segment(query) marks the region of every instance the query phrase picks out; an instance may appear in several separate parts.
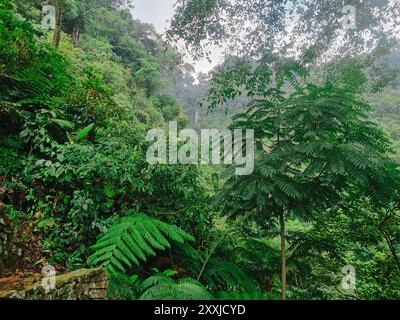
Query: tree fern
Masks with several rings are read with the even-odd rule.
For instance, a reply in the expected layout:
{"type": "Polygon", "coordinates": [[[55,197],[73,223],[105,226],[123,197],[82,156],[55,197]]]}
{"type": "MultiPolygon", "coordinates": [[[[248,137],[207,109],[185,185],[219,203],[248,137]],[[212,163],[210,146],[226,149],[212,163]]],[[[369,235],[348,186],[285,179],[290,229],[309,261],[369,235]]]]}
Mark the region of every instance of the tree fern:
{"type": "Polygon", "coordinates": [[[89,259],[89,264],[95,266],[100,266],[107,269],[109,272],[114,273],[120,272],[124,273],[134,265],[140,265],[141,261],[146,261],[148,256],[156,256],[155,250],[164,250],[170,247],[170,240],[180,243],[187,241],[194,241],[193,237],[175,225],[171,225],[141,213],[136,213],[131,216],[122,218],[119,222],[112,226],[106,234],[102,236],[92,248],[95,252],[89,259]]]}

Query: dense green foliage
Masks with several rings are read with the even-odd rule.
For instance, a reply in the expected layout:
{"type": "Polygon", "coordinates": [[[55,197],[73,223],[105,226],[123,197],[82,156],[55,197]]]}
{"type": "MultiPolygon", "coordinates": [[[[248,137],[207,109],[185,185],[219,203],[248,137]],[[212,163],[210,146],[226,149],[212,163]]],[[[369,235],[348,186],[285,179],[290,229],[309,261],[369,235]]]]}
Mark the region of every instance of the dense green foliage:
{"type": "Polygon", "coordinates": [[[133,264],[140,265],[139,260],[146,261],[146,256],[151,255],[155,256],[156,254],[153,248],[159,250],[164,250],[171,247],[165,236],[179,243],[183,243],[186,239],[194,241],[192,237],[179,228],[173,225],[169,225],[163,222],[142,214],[137,214],[120,219],[122,220],[110,228],[107,234],[102,237],[92,248],[95,252],[89,259],[90,264],[108,269],[109,273],[127,272],[126,267],[131,269],[133,264]]]}
{"type": "MultiPolygon", "coordinates": [[[[253,86],[260,83],[259,78],[263,71],[265,84],[269,82],[269,78],[273,73],[261,65],[253,71],[240,65],[237,79],[235,73],[224,73],[219,80],[226,77],[234,84],[244,86],[248,91],[247,95],[261,97],[253,100],[246,113],[235,116],[234,128],[254,128],[259,153],[256,157],[254,175],[240,178],[232,177],[227,183],[221,197],[225,213],[234,214],[252,213],[258,225],[269,227],[275,222],[279,225],[283,251],[286,243],[285,220],[290,219],[301,221],[314,221],[317,214],[329,215],[326,211],[333,210],[340,202],[343,211],[350,199],[342,200],[345,194],[352,194],[352,201],[366,201],[356,196],[368,197],[375,210],[385,208],[393,202],[396,210],[399,173],[396,163],[387,156],[390,152],[390,144],[379,128],[368,117],[369,106],[357,96],[348,91],[335,88],[330,85],[320,87],[309,84],[297,89],[290,95],[283,95],[282,86],[276,88],[253,86]]],[[[212,92],[211,100],[233,99],[238,91],[226,90],[227,85],[222,85],[220,90],[212,92]]],[[[395,252],[392,259],[398,259],[395,252]]],[[[283,81],[275,80],[278,85],[283,81]]],[[[292,83],[297,87],[294,79],[292,83]]]]}
{"type": "MultiPolygon", "coordinates": [[[[300,59],[266,54],[285,30],[282,22],[286,1],[251,1],[233,7],[226,1],[192,0],[178,3],[166,44],[152,26],[133,19],[130,11],[132,2],[121,0],[65,0],[59,46],[53,43],[54,32],[41,28],[41,0],[20,1],[0,0],[0,205],[21,228],[21,237],[26,242],[21,272],[37,271],[48,262],[63,270],[100,266],[110,273],[110,299],[298,299],[400,299],[400,261],[399,134],[399,83],[397,78],[398,56],[385,47],[381,54],[375,48],[349,59],[365,42],[358,43],[343,54],[346,58],[328,60],[323,64],[302,64],[311,52],[320,58],[324,55],[307,46],[300,59]],[[150,165],[146,159],[146,132],[154,128],[167,129],[169,121],[177,121],[179,128],[187,127],[191,119],[194,128],[202,127],[254,129],[256,141],[255,169],[253,174],[240,177],[233,175],[229,168],[174,165],[150,165]],[[198,57],[204,40],[217,44],[236,35],[228,26],[260,19],[256,10],[266,11],[261,28],[272,28],[267,39],[254,34],[241,53],[251,48],[252,57],[239,58],[232,55],[207,78],[204,74],[197,83],[171,41],[182,38],[198,57]],[[356,269],[356,290],[344,290],[340,284],[345,275],[341,268],[351,265],[356,269]],[[218,14],[229,14],[232,19],[226,27],[218,18],[218,14]]],[[[375,40],[384,37],[378,18],[389,10],[396,14],[397,6],[364,3],[363,29],[376,26],[375,40]],[[374,22],[369,14],[378,9],[374,22]]],[[[325,17],[334,10],[317,1],[298,1],[306,6],[299,22],[299,33],[317,18],[311,12],[315,5],[325,17]]],[[[327,46],[334,41],[332,29],[321,46],[327,46]]],[[[296,13],[302,8],[290,0],[296,13]]],[[[234,39],[231,45],[238,45],[244,39],[234,39]]],[[[311,39],[318,35],[309,30],[311,39]]]]}
{"type": "Polygon", "coordinates": [[[283,56],[300,55],[304,62],[340,58],[344,56],[349,57],[363,53],[367,46],[369,50],[380,49],[386,47],[396,40],[398,31],[398,17],[400,13],[400,4],[396,1],[369,1],[355,0],[344,3],[340,0],[332,0],[329,4],[320,0],[273,0],[269,1],[259,0],[237,1],[211,0],[176,0],[177,6],[171,23],[171,27],[167,34],[170,41],[175,44],[177,40],[184,40],[192,55],[197,56],[208,56],[210,45],[227,47],[228,54],[257,57],[278,52],[283,56]],[[352,19],[349,9],[345,10],[345,5],[351,5],[354,9],[355,27],[351,27],[351,32],[346,32],[343,27],[343,18],[352,19]],[[366,31],[370,36],[365,37],[366,31]]]}
{"type": "MultiPolygon", "coordinates": [[[[144,64],[128,68],[105,36],[100,43],[88,34],[80,46],[73,46],[69,37],[64,34],[59,50],[55,50],[47,40],[47,35],[39,26],[25,20],[9,1],[1,6],[1,62],[1,119],[4,124],[1,128],[1,155],[6,161],[1,161],[1,172],[5,185],[20,191],[21,199],[6,193],[6,201],[17,205],[21,210],[34,217],[46,236],[43,244],[44,250],[50,253],[52,261],[63,263],[71,258],[85,261],[90,253],[89,247],[100,233],[130,210],[136,210],[153,214],[167,214],[176,210],[191,210],[191,203],[207,198],[207,194],[199,184],[199,172],[195,169],[182,167],[148,166],[145,157],[146,143],[144,139],[147,127],[164,127],[166,121],[177,119],[183,126],[186,122],[179,103],[174,98],[156,94],[150,90],[162,82],[162,59],[149,54],[145,45],[138,40],[128,50],[139,50],[142,57],[134,56],[144,64]],[[148,81],[143,78],[148,76],[147,63],[153,63],[154,73],[148,81]]],[[[110,12],[123,25],[136,23],[129,16],[118,11],[110,12]]]]}

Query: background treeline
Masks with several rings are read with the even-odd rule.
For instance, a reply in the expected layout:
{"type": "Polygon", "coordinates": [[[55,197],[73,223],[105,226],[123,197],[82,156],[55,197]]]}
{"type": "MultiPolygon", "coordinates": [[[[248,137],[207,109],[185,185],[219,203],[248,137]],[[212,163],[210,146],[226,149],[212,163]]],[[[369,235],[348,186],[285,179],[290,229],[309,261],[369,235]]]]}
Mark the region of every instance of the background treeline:
{"type": "MultiPolygon", "coordinates": [[[[211,82],[204,77],[195,85],[190,68],[170,45],[162,41],[151,26],[133,19],[129,11],[130,1],[94,0],[54,1],[63,4],[61,42],[54,45],[54,33],[41,28],[41,1],[0,1],[0,211],[20,226],[25,251],[20,272],[40,271],[45,263],[55,264],[58,270],[72,270],[84,267],[103,266],[110,272],[110,299],[275,299],[287,297],[291,299],[400,299],[400,264],[398,252],[400,246],[399,175],[392,142],[371,119],[379,119],[394,141],[398,141],[399,82],[364,72],[364,64],[351,62],[341,69],[334,64],[310,71],[291,61],[258,61],[231,57],[226,64],[215,71],[211,82]],[[256,170],[252,176],[239,178],[220,168],[187,166],[149,165],[146,161],[147,144],[144,139],[148,129],[156,127],[166,128],[170,120],[177,120],[181,129],[192,121],[196,127],[220,127],[255,128],[257,140],[256,170]],[[357,290],[343,291],[341,284],[346,264],[356,268],[357,290]],[[209,116],[201,102],[209,104],[214,112],[209,116]]],[[[398,55],[392,55],[392,65],[382,72],[386,74],[398,65],[398,55]]]]}

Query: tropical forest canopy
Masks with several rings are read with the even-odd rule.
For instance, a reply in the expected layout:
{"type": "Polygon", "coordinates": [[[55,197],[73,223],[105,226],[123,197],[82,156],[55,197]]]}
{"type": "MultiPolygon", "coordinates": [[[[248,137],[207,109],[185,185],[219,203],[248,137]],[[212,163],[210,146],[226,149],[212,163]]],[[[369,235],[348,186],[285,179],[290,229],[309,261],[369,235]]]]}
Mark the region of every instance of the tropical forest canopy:
{"type": "Polygon", "coordinates": [[[18,273],[38,272],[48,263],[65,272],[87,267],[104,267],[110,275],[109,299],[400,299],[400,79],[399,25],[400,5],[398,1],[348,1],[355,10],[356,28],[345,29],[342,1],[267,1],[177,0],[169,31],[161,37],[153,26],[133,18],[135,0],[52,0],[43,4],[41,0],[0,1],[0,212],[19,226],[24,249],[18,273]],[[230,166],[150,164],[145,157],[149,146],[146,135],[149,130],[159,128],[167,132],[170,121],[176,121],[179,128],[254,129],[255,139],[254,173],[238,177],[230,166]],[[207,74],[196,74],[185,57],[211,58],[211,47],[219,47],[225,54],[224,62],[207,74]],[[49,30],[43,27],[42,5],[55,5],[55,27],[49,30]]]}

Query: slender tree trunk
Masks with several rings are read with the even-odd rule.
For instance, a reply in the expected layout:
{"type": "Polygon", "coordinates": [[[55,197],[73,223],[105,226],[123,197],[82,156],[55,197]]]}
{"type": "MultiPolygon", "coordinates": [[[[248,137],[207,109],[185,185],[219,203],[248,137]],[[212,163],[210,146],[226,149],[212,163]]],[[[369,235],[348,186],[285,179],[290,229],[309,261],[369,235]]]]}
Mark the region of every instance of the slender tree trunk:
{"type": "Polygon", "coordinates": [[[54,47],[58,48],[61,40],[61,36],[62,22],[64,6],[64,0],[57,0],[56,17],[56,25],[53,38],[53,43],[54,47]]]}
{"type": "Polygon", "coordinates": [[[390,211],[389,215],[388,215],[380,222],[379,229],[381,233],[384,237],[391,253],[396,263],[399,270],[400,270],[400,260],[398,254],[397,256],[397,251],[395,246],[393,243],[392,239],[391,239],[389,234],[385,231],[385,225],[388,223],[390,223],[390,219],[393,217],[394,213],[393,211],[390,211]]]}
{"type": "Polygon", "coordinates": [[[281,248],[281,298],[282,300],[286,300],[286,244],[285,225],[285,221],[284,212],[281,212],[280,217],[279,215],[280,228],[281,248]]]}
{"type": "Polygon", "coordinates": [[[76,47],[78,45],[80,38],[80,32],[79,28],[75,28],[72,34],[72,38],[74,47],[76,47]]]}
{"type": "Polygon", "coordinates": [[[398,269],[400,270],[400,260],[397,254],[396,249],[390,237],[383,229],[383,226],[381,229],[381,233],[382,233],[385,239],[391,253],[396,263],[398,269]]]}

